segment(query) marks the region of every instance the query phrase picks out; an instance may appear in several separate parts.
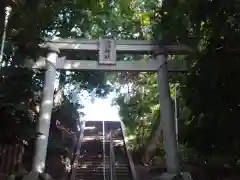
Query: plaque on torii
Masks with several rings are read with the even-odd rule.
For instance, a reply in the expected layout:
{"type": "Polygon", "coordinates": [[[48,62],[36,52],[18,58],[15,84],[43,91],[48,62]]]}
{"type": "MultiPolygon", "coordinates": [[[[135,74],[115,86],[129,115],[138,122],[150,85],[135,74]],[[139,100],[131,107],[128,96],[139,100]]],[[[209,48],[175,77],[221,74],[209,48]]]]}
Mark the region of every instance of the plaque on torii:
{"type": "Polygon", "coordinates": [[[112,38],[100,38],[99,43],[99,65],[116,65],[116,61],[117,57],[116,48],[115,40],[112,38]]]}

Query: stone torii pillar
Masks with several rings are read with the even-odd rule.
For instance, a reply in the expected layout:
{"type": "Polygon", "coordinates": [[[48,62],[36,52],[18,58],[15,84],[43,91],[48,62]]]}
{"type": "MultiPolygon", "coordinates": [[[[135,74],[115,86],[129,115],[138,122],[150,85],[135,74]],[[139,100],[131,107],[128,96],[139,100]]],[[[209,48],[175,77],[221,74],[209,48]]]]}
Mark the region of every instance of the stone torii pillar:
{"type": "Polygon", "coordinates": [[[40,133],[40,134],[36,141],[35,152],[35,154],[33,162],[32,170],[28,176],[23,179],[25,180],[34,180],[38,179],[39,174],[44,172],[45,168],[45,163],[47,151],[49,132],[50,125],[51,121],[51,115],[53,106],[54,88],[56,77],[56,66],[58,58],[59,53],[60,53],[59,49],[58,49],[53,46],[49,45],[47,49],[48,51],[47,57],[46,60],[46,67],[44,84],[43,95],[41,102],[40,110],[40,114],[38,123],[37,132],[40,133]]]}
{"type": "Polygon", "coordinates": [[[161,62],[161,65],[158,70],[157,75],[158,84],[159,98],[160,106],[161,118],[161,122],[163,133],[164,145],[165,157],[167,169],[167,173],[163,175],[165,179],[171,179],[175,176],[180,172],[180,166],[178,156],[177,142],[176,135],[174,113],[170,92],[168,76],[167,61],[167,56],[160,54],[156,54],[156,56],[157,60],[161,62]]]}

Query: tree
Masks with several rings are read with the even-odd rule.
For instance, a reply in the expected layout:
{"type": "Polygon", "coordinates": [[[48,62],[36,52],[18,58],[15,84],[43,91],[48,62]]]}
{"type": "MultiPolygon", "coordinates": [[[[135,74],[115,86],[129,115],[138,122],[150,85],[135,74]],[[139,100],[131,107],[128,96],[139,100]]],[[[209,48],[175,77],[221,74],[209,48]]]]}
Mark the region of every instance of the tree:
{"type": "MultiPolygon", "coordinates": [[[[127,134],[131,139],[130,144],[133,150],[138,154],[140,153],[142,158],[146,162],[150,162],[152,157],[159,156],[164,157],[163,149],[162,130],[160,118],[159,96],[158,92],[157,77],[155,73],[140,73],[134,76],[134,80],[130,85],[129,92],[123,93],[119,92],[117,97],[114,103],[119,106],[119,114],[122,120],[125,124],[127,129],[127,134]],[[130,96],[128,102],[127,100],[126,96],[130,96]]],[[[171,95],[174,96],[174,86],[171,86],[171,95]]]]}
{"type": "Polygon", "coordinates": [[[236,166],[238,166],[239,156],[238,148],[239,146],[239,137],[237,128],[239,123],[238,119],[239,113],[239,99],[236,95],[239,90],[235,82],[239,77],[238,68],[239,70],[239,43],[237,40],[239,36],[239,8],[238,1],[232,0],[228,2],[224,1],[164,1],[163,6],[158,10],[156,21],[160,22],[155,28],[161,32],[166,41],[176,40],[189,45],[196,51],[190,56],[192,65],[190,71],[187,76],[183,78],[181,92],[183,98],[190,113],[189,117],[186,116],[183,134],[180,137],[181,142],[185,144],[190,148],[194,148],[204,159],[207,164],[220,167],[226,167],[233,171],[236,166]]]}
{"type": "MultiPolygon", "coordinates": [[[[12,68],[22,66],[25,60],[34,59],[39,55],[39,49],[38,45],[45,38],[51,38],[55,37],[64,38],[77,38],[81,37],[90,38],[98,38],[99,36],[111,34],[124,39],[134,38],[137,39],[145,36],[144,32],[149,30],[143,26],[149,23],[149,17],[153,12],[141,12],[144,7],[142,3],[138,1],[129,1],[130,6],[124,1],[115,1],[110,9],[107,1],[74,1],[76,2],[66,0],[60,1],[49,1],[39,0],[34,2],[26,0],[16,0],[11,3],[13,11],[9,21],[9,25],[7,31],[7,39],[5,43],[4,59],[2,63],[2,82],[3,80],[1,92],[4,96],[2,102],[4,109],[8,102],[12,102],[10,107],[14,109],[17,113],[10,113],[13,111],[5,108],[0,115],[12,120],[10,121],[0,121],[5,129],[13,128],[13,133],[9,134],[8,143],[22,143],[26,141],[30,143],[29,137],[36,137],[35,127],[38,114],[36,109],[39,105],[43,83],[43,72],[21,69],[12,68]],[[10,92],[9,86],[13,84],[12,79],[18,78],[10,92]],[[24,101],[24,112],[17,109],[24,101]],[[19,124],[14,120],[20,117],[19,124]],[[24,96],[20,95],[22,91],[25,92],[24,96]],[[27,117],[32,113],[32,119],[27,117]],[[21,129],[27,129],[23,133],[21,129]]],[[[71,89],[67,89],[67,85],[71,85],[80,91],[84,89],[90,91],[95,90],[95,96],[105,96],[111,89],[106,83],[106,76],[101,72],[73,72],[69,74],[60,71],[60,84],[63,88],[60,93],[64,95],[69,99],[71,89]]],[[[75,111],[77,107],[70,106],[68,101],[63,102],[62,109],[67,103],[70,108],[65,112],[69,113],[75,111]]],[[[147,5],[149,6],[148,11],[154,5],[153,1],[148,1],[147,5]]],[[[3,11],[5,1],[1,1],[2,5],[0,7],[3,11]]],[[[55,119],[53,118],[52,128],[55,129],[55,119]]],[[[1,134],[2,138],[7,134],[1,134]]],[[[7,139],[1,138],[5,141],[7,139]]]]}
{"type": "MultiPolygon", "coordinates": [[[[22,144],[26,146],[25,150],[29,152],[32,159],[33,146],[33,142],[37,136],[36,125],[39,113],[39,106],[43,85],[43,71],[30,70],[21,68],[24,62],[29,59],[35,59],[39,54],[39,49],[38,44],[45,38],[52,38],[57,36],[62,37],[82,37],[91,34],[92,24],[85,23],[91,18],[84,10],[94,11],[98,7],[92,6],[87,2],[80,1],[76,4],[70,1],[36,1],[34,2],[26,0],[17,0],[12,3],[12,10],[7,31],[7,38],[5,43],[4,58],[1,64],[0,74],[1,83],[0,87],[1,101],[0,115],[1,119],[0,124],[1,128],[0,139],[0,143],[16,144],[14,143],[22,144]],[[81,32],[78,31],[81,26],[81,32]]],[[[62,82],[63,88],[68,93],[61,92],[63,99],[58,108],[65,113],[53,112],[53,116],[50,136],[49,151],[59,149],[59,156],[66,154],[62,149],[63,144],[60,143],[62,140],[56,132],[67,128],[71,131],[76,131],[76,123],[79,119],[78,110],[82,108],[76,104],[70,103],[71,94],[70,93],[71,90],[66,89],[66,84],[74,86],[78,91],[85,90],[90,91],[95,90],[94,96],[105,96],[111,90],[109,85],[106,84],[105,74],[98,72],[90,72],[72,73],[69,75],[64,72],[60,72],[64,77],[62,82]],[[56,116],[66,117],[59,120],[61,127],[56,127],[56,116]],[[58,142],[51,141],[53,136],[58,142]],[[66,114],[70,114],[75,116],[66,116],[66,114]]],[[[3,10],[5,1],[1,1],[1,10],[3,10]]],[[[26,157],[25,159],[29,165],[30,160],[26,157]]],[[[3,16],[1,16],[1,26],[3,23],[3,16]]],[[[0,34],[3,34],[1,27],[0,34]]]]}
{"type": "MultiPolygon", "coordinates": [[[[1,69],[2,73],[2,84],[1,82],[2,92],[2,113],[4,114],[6,110],[5,105],[11,111],[17,104],[21,103],[27,113],[24,117],[20,114],[7,114],[13,118],[12,124],[7,124],[9,121],[2,122],[6,125],[1,127],[12,126],[17,122],[14,120],[18,115],[24,119],[16,126],[19,132],[22,126],[27,128],[23,122],[24,120],[28,125],[31,121],[33,128],[36,124],[32,121],[36,121],[37,115],[35,107],[39,102],[41,95],[41,90],[43,86],[43,77],[41,72],[21,69],[15,69],[12,67],[21,67],[25,60],[31,58],[35,59],[38,54],[38,45],[42,40],[43,38],[56,36],[65,37],[77,37],[81,36],[89,30],[87,26],[85,28],[78,23],[83,20],[88,20],[88,15],[84,14],[82,10],[87,8],[94,12],[100,11],[90,3],[83,3],[79,1],[74,4],[72,1],[37,1],[33,3],[27,0],[21,1],[16,0],[11,3],[12,9],[12,13],[9,21],[9,25],[7,31],[7,38],[2,65],[5,67],[1,69]],[[73,28],[77,29],[76,25],[81,26],[82,32],[82,33],[71,32],[73,28]],[[29,107],[33,112],[32,120],[28,119],[28,113],[29,107]],[[10,86],[16,87],[10,90],[10,86]],[[18,89],[19,93],[14,92],[18,89]],[[76,18],[78,17],[82,17],[82,19],[76,18]],[[12,105],[6,105],[10,103],[12,105]],[[23,92],[25,93],[23,97],[23,92]]],[[[84,89],[91,91],[96,88],[96,95],[104,96],[109,92],[110,87],[104,83],[106,80],[104,74],[99,72],[87,72],[83,73],[73,73],[69,75],[64,75],[65,83],[77,84],[79,90],[84,89]]],[[[90,27],[93,24],[86,24],[90,27]]],[[[32,137],[25,134],[25,137],[32,137]]],[[[20,137],[14,137],[18,139],[20,137]]],[[[23,133],[22,131],[18,133],[23,133]]]]}

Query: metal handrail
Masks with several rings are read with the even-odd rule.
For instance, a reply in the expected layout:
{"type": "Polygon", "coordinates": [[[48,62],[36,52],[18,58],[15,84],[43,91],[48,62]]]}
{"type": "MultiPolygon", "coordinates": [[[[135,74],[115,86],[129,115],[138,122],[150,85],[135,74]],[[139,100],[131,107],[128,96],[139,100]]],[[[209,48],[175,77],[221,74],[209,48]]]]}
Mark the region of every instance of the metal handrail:
{"type": "Polygon", "coordinates": [[[103,140],[102,138],[103,146],[103,176],[104,180],[106,180],[106,144],[105,129],[105,122],[103,119],[102,124],[102,134],[103,140]]]}
{"type": "Polygon", "coordinates": [[[127,154],[128,160],[130,167],[130,168],[132,175],[133,180],[137,180],[137,178],[135,166],[133,162],[133,160],[130,152],[127,145],[126,139],[125,128],[126,130],[124,123],[121,121],[120,120],[122,133],[123,137],[123,140],[125,148],[127,154]]]}
{"type": "Polygon", "coordinates": [[[75,167],[78,161],[80,155],[80,151],[83,138],[84,135],[85,123],[86,122],[82,121],[80,122],[79,123],[79,132],[76,143],[74,149],[74,154],[71,164],[71,169],[69,174],[68,179],[75,179],[76,169],[76,167],[75,167]]]}
{"type": "Polygon", "coordinates": [[[110,180],[115,180],[117,179],[116,174],[115,158],[114,147],[112,133],[110,130],[109,134],[110,148],[110,164],[109,162],[110,170],[110,180]]]}

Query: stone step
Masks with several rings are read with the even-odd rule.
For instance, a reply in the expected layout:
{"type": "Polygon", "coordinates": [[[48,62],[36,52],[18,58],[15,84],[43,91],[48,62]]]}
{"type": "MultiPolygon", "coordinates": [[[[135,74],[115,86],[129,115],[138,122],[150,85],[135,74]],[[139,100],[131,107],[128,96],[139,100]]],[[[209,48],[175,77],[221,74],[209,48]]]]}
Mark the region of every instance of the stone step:
{"type": "MultiPolygon", "coordinates": [[[[83,165],[79,165],[77,169],[88,169],[101,168],[99,169],[103,168],[103,164],[98,165],[100,164],[92,164],[94,165],[90,164],[81,164],[83,165]]],[[[118,166],[120,165],[115,165],[115,168],[118,170],[123,170],[128,169],[130,168],[126,165],[124,165],[118,166]]],[[[105,166],[108,170],[109,167],[109,164],[105,164],[105,166]]]]}
{"type": "MultiPolygon", "coordinates": [[[[100,176],[76,176],[75,180],[104,180],[104,178],[103,174],[100,176]]],[[[117,176],[117,180],[132,180],[131,176],[127,175],[123,176],[115,175],[117,176]]],[[[106,180],[109,180],[110,178],[110,176],[106,175],[106,180]]]]}
{"type": "MultiPolygon", "coordinates": [[[[101,177],[95,178],[97,177],[90,178],[80,177],[76,177],[75,180],[105,180],[103,179],[105,178],[101,177]]],[[[132,178],[128,176],[124,177],[117,177],[117,180],[132,180],[132,178]]],[[[107,177],[106,176],[106,180],[109,180],[111,178],[107,177]]]]}
{"type": "MultiPolygon", "coordinates": [[[[84,169],[79,168],[75,170],[77,171],[75,172],[82,173],[89,172],[98,173],[102,173],[103,172],[103,168],[94,168],[96,169],[92,168],[88,168],[84,169]]],[[[128,173],[129,171],[129,169],[117,169],[116,167],[116,173],[121,173],[119,174],[124,173],[128,173]]],[[[106,169],[105,168],[105,172],[110,172],[110,170],[106,169]]]]}
{"type": "MultiPolygon", "coordinates": [[[[103,166],[107,167],[110,165],[107,163],[103,164],[103,163],[96,164],[88,163],[82,163],[84,164],[79,164],[78,167],[85,169],[91,167],[103,167],[103,166]]],[[[125,165],[115,165],[116,168],[121,169],[126,169],[129,167],[125,165]]]]}
{"type": "MultiPolygon", "coordinates": [[[[96,178],[104,176],[103,175],[103,173],[99,174],[95,174],[94,172],[94,174],[90,173],[78,174],[77,172],[76,177],[80,178],[78,177],[85,177],[87,179],[96,178]]],[[[128,177],[129,175],[129,173],[125,174],[120,174],[116,173],[116,176],[120,178],[123,177],[128,177]]],[[[111,174],[107,173],[106,172],[106,176],[109,176],[111,174]]]]}
{"type": "MultiPolygon", "coordinates": [[[[76,173],[76,176],[79,177],[85,177],[83,176],[88,177],[96,177],[103,176],[103,173],[95,173],[89,172],[87,173],[76,173]]],[[[121,174],[117,173],[115,174],[120,177],[124,176],[128,176],[130,174],[128,173],[123,173],[125,174],[119,173],[121,174]]],[[[109,174],[109,175],[111,174],[107,173],[105,174],[109,174]]]]}

